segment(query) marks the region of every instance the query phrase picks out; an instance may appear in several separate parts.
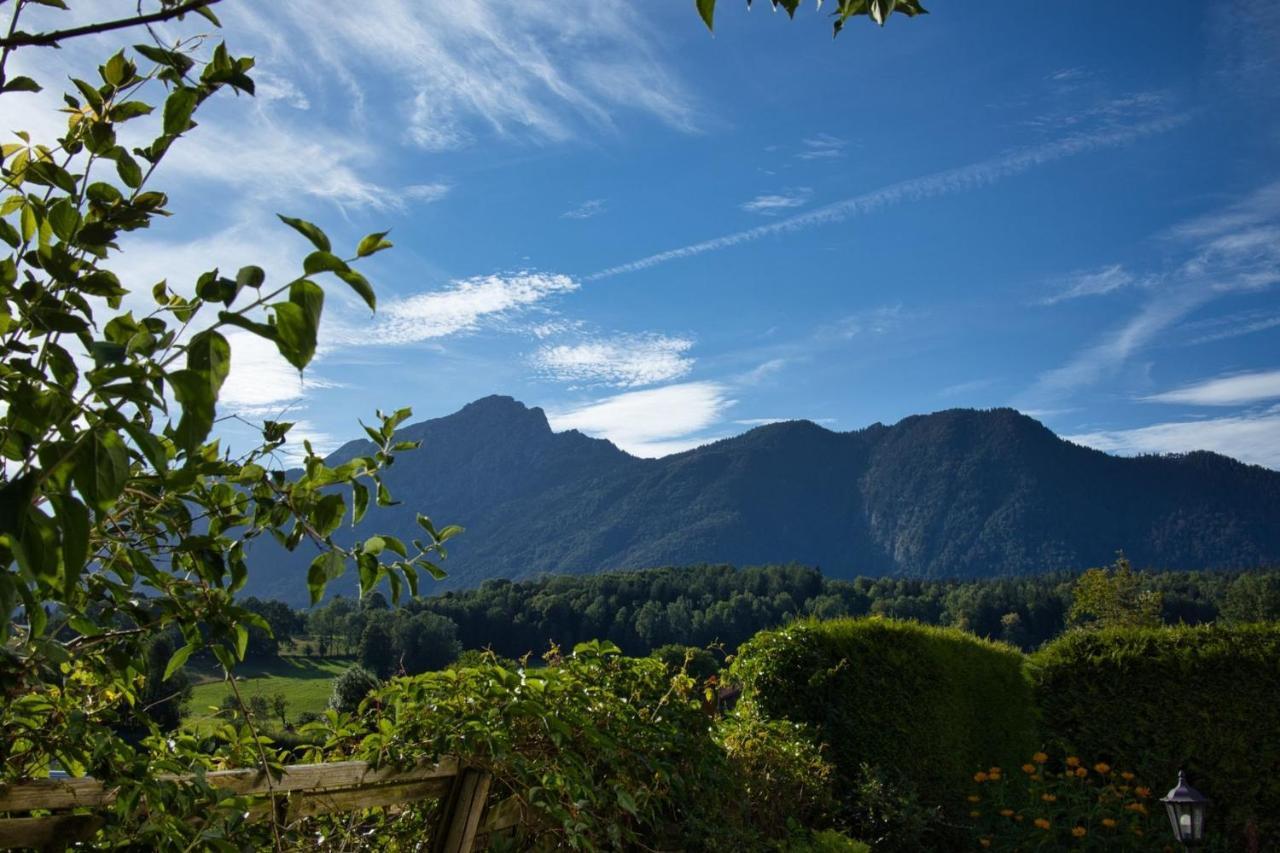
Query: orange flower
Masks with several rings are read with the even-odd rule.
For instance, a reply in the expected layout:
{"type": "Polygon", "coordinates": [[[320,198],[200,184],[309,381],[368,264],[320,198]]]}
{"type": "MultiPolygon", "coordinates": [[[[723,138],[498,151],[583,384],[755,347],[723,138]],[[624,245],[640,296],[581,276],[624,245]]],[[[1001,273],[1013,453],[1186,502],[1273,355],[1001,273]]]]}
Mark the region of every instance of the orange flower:
{"type": "Polygon", "coordinates": [[[1075,775],[1080,778],[1084,778],[1088,772],[1085,767],[1081,766],[1076,768],[1075,775]]]}
{"type": "Polygon", "coordinates": [[[1025,817],[1021,814],[1014,815],[1014,820],[1019,823],[1024,821],[1025,817]]]}
{"type": "Polygon", "coordinates": [[[1034,821],[1034,825],[1038,828],[1043,830],[1047,830],[1051,827],[1050,821],[1044,818],[1036,818],[1034,821]]]}
{"type": "Polygon", "coordinates": [[[1057,796],[1053,794],[1046,793],[1041,796],[1041,799],[1045,802],[1051,803],[1057,801],[1057,796]]]}
{"type": "Polygon", "coordinates": [[[1014,815],[1014,811],[1011,809],[1005,808],[1007,809],[1003,809],[999,812],[1001,816],[1007,817],[1011,817],[1014,815]]]}
{"type": "Polygon", "coordinates": [[[1046,763],[1048,760],[1048,755],[1043,752],[1036,752],[1033,756],[1033,760],[1035,763],[1042,764],[1046,763]]]}
{"type": "Polygon", "coordinates": [[[1131,803],[1125,806],[1126,809],[1145,815],[1147,814],[1147,808],[1143,803],[1131,803]]]}
{"type": "Polygon", "coordinates": [[[1131,772],[1127,771],[1123,771],[1120,775],[1126,781],[1131,781],[1135,778],[1135,774],[1131,772]]]}
{"type": "Polygon", "coordinates": [[[1038,774],[1033,774],[1030,778],[1034,781],[1038,782],[1042,780],[1042,775],[1038,774]]]}
{"type": "Polygon", "coordinates": [[[1082,826],[1076,826],[1071,831],[1073,836],[1077,838],[1081,838],[1085,836],[1087,832],[1086,828],[1082,826]]]}
{"type": "Polygon", "coordinates": [[[1146,798],[1151,796],[1151,788],[1143,786],[1139,786],[1135,788],[1135,794],[1140,797],[1146,798]]]}
{"type": "Polygon", "coordinates": [[[1104,775],[1108,774],[1111,770],[1110,766],[1104,762],[1100,762],[1094,765],[1094,770],[1098,773],[1104,775]]]}
{"type": "Polygon", "coordinates": [[[1065,762],[1068,767],[1078,767],[1080,764],[1080,759],[1074,756],[1070,756],[1066,758],[1065,762]]]}
{"type": "Polygon", "coordinates": [[[990,838],[985,837],[978,840],[982,848],[990,848],[992,843],[990,838]]]}
{"type": "Polygon", "coordinates": [[[988,777],[988,773],[981,771],[974,774],[973,778],[975,782],[980,783],[987,781],[988,777]]]}
{"type": "Polygon", "coordinates": [[[977,803],[981,801],[981,797],[977,795],[969,795],[967,798],[968,802],[973,803],[977,803]]]}
{"type": "Polygon", "coordinates": [[[981,817],[981,812],[976,810],[969,812],[970,818],[976,818],[981,817]]]}
{"type": "Polygon", "coordinates": [[[1101,822],[1105,827],[1110,828],[1115,828],[1117,825],[1117,821],[1111,818],[1103,818],[1101,822]]]}
{"type": "Polygon", "coordinates": [[[1022,765],[1021,769],[1022,769],[1024,773],[1030,774],[1034,774],[1036,772],[1036,768],[1034,764],[1029,763],[1022,765]]]}
{"type": "Polygon", "coordinates": [[[991,775],[997,775],[1001,773],[1001,768],[997,766],[989,767],[988,773],[991,775]]]}

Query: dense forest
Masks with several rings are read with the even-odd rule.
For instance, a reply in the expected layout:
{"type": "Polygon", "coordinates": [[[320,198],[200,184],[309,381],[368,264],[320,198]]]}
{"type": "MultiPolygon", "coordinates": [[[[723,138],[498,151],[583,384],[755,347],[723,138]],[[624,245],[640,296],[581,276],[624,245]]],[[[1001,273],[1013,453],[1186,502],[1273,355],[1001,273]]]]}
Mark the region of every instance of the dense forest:
{"type": "MultiPolygon", "coordinates": [[[[477,589],[415,599],[394,610],[378,592],[361,601],[339,597],[304,616],[278,604],[251,600],[246,604],[264,615],[284,638],[304,635],[302,651],[317,654],[356,654],[369,669],[385,674],[399,667],[410,673],[441,666],[463,649],[490,649],[507,658],[542,652],[552,642],[566,648],[591,639],[609,639],[629,654],[644,655],[669,644],[704,647],[719,643],[729,653],[755,633],[799,617],[880,615],[960,628],[1031,650],[1060,634],[1067,626],[1078,575],[1069,573],[999,579],[934,581],[891,578],[833,580],[808,567],[775,565],[740,569],[721,565],[549,577],[526,581],[491,580],[477,589]]],[[[1167,624],[1280,620],[1280,571],[1239,573],[1203,572],[1138,573],[1143,590],[1158,596],[1161,618],[1167,624]]]]}
{"type": "MultiPolygon", "coordinates": [[[[1083,569],[1106,562],[1122,547],[1139,566],[1179,569],[1247,569],[1280,563],[1280,473],[1208,453],[1121,459],[1067,442],[1033,419],[1010,409],[944,411],[839,434],[804,420],[772,424],[662,460],[633,458],[608,442],[572,431],[553,433],[543,412],[506,397],[488,397],[443,418],[402,426],[396,438],[423,442],[421,451],[398,455],[384,477],[400,504],[371,510],[363,525],[335,532],[340,541],[357,541],[371,524],[408,542],[421,533],[415,514],[428,510],[436,522],[462,525],[467,531],[450,542],[443,589],[477,587],[485,580],[667,565],[797,563],[821,567],[828,576],[988,577],[1083,569]]],[[[247,550],[252,571],[246,592],[302,606],[307,600],[306,571],[315,551],[305,547],[290,555],[265,537],[247,550]]],[[[355,440],[328,457],[334,465],[370,451],[369,442],[355,440]]],[[[332,580],[333,589],[352,596],[357,585],[355,571],[332,580]]]]}

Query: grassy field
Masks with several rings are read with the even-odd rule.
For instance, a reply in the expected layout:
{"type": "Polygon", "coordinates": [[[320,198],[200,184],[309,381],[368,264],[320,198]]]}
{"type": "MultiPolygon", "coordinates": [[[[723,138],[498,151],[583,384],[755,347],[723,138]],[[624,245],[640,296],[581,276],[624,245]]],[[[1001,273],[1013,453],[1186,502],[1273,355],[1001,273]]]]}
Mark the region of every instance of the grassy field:
{"type": "MultiPolygon", "coordinates": [[[[287,717],[294,722],[300,713],[307,711],[320,712],[324,710],[331,692],[332,680],[351,665],[350,659],[284,657],[266,664],[243,664],[237,668],[238,686],[246,703],[254,694],[269,698],[278,693],[285,697],[287,704],[287,717]]],[[[216,673],[193,670],[189,672],[195,684],[189,708],[188,725],[201,729],[211,718],[210,706],[217,707],[232,690],[216,673]]]]}

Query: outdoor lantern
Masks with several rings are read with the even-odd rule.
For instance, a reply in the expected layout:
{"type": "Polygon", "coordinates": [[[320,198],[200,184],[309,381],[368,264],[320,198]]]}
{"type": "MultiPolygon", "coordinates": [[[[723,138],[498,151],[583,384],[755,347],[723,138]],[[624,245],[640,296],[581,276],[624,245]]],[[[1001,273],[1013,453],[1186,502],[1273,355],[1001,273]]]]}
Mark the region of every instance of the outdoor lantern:
{"type": "Polygon", "coordinates": [[[1204,838],[1204,827],[1206,810],[1210,800],[1186,783],[1184,772],[1179,771],[1177,786],[1160,800],[1165,804],[1175,838],[1188,848],[1200,845],[1204,838]]]}

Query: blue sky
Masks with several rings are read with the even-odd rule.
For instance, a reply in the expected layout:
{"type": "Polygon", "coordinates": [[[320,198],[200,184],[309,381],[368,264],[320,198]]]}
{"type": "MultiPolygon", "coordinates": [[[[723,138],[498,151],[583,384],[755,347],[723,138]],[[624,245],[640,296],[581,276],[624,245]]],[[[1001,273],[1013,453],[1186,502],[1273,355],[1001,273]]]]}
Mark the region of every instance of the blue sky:
{"type": "MultiPolygon", "coordinates": [[[[933,2],[929,17],[892,19],[882,31],[861,18],[832,41],[829,18],[807,6],[790,22],[767,7],[723,0],[713,38],[687,3],[431,3],[371,0],[356,15],[340,2],[227,3],[218,7],[232,49],[257,56],[259,95],[213,104],[158,177],[176,216],[127,244],[116,266],[144,294],[158,278],[187,287],[203,269],[258,263],[283,282],[308,248],[271,215],[278,211],[319,222],[341,247],[388,227],[396,247],[363,265],[380,293],[376,317],[334,285],[317,360],[301,378],[268,348],[238,337],[224,409],[257,418],[283,415],[323,449],[360,434],[355,418],[407,404],[418,418],[441,416],[480,396],[500,392],[545,409],[556,429],[579,428],[643,456],[671,453],[775,419],[808,418],[840,431],[945,408],[1015,406],[1079,442],[1121,453],[1209,449],[1280,469],[1280,7],[1269,1],[1136,3],[933,2]]],[[[19,58],[38,79],[96,63],[109,40],[19,58]]],[[[5,126],[51,131],[34,96],[30,114],[3,116],[5,126]]]]}

